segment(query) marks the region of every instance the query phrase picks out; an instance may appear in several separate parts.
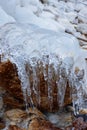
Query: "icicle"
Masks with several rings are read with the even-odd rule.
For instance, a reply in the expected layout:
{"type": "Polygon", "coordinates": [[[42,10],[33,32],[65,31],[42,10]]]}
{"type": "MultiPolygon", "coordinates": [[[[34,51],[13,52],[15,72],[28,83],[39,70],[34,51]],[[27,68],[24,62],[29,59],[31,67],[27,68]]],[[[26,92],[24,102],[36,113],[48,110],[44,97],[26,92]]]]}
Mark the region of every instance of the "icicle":
{"type": "Polygon", "coordinates": [[[52,69],[50,65],[48,65],[48,99],[50,103],[50,110],[52,110],[53,100],[53,93],[52,86],[53,88],[52,83],[52,69]]]}

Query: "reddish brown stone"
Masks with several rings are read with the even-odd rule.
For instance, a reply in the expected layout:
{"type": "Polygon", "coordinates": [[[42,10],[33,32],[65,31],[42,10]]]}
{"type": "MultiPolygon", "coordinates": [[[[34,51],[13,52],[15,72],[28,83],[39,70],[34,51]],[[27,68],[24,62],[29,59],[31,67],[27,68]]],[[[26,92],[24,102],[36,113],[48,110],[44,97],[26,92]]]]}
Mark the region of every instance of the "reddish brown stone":
{"type": "Polygon", "coordinates": [[[82,118],[79,118],[73,122],[73,124],[74,130],[87,130],[87,122],[84,122],[82,118]]]}
{"type": "Polygon", "coordinates": [[[10,125],[8,129],[9,130],[24,130],[26,129],[22,129],[15,125],[10,125]]]}
{"type": "Polygon", "coordinates": [[[1,86],[7,90],[11,95],[17,98],[17,97],[21,99],[23,99],[23,95],[21,89],[20,81],[18,77],[17,70],[16,66],[9,61],[1,63],[0,64],[0,86],[1,86]]]}
{"type": "Polygon", "coordinates": [[[39,119],[37,118],[33,119],[30,123],[29,128],[28,130],[61,130],[61,129],[56,127],[48,121],[39,119]]]}
{"type": "MultiPolygon", "coordinates": [[[[58,99],[56,81],[56,76],[54,72],[54,70],[52,70],[53,75],[51,83],[52,88],[52,92],[51,95],[53,99],[52,98],[52,102],[48,97],[48,87],[47,83],[44,79],[43,72],[43,67],[42,62],[40,67],[38,66],[36,71],[37,75],[38,79],[39,77],[40,82],[37,87],[37,93],[40,89],[40,95],[36,95],[34,92],[33,87],[33,82],[32,71],[28,65],[26,65],[26,72],[30,74],[30,81],[31,87],[30,85],[31,89],[31,97],[35,106],[39,108],[39,109],[44,111],[45,110],[52,112],[58,111],[58,106],[59,108],[58,101],[60,99],[58,99]],[[39,99],[40,96],[40,101],[39,99]]],[[[18,105],[20,109],[20,103],[19,103],[20,101],[23,105],[23,95],[21,89],[21,85],[20,81],[18,77],[17,70],[16,66],[13,64],[8,60],[9,61],[0,63],[0,86],[2,86],[9,94],[9,96],[4,97],[4,102],[8,105],[10,105],[10,101],[11,103],[14,107],[15,109],[18,105]]],[[[65,105],[70,103],[71,102],[70,93],[70,89],[67,84],[67,86],[64,102],[66,103],[64,103],[65,105]]],[[[30,103],[30,99],[28,96],[28,103],[30,103]]],[[[11,108],[13,108],[12,106],[11,108]]]]}

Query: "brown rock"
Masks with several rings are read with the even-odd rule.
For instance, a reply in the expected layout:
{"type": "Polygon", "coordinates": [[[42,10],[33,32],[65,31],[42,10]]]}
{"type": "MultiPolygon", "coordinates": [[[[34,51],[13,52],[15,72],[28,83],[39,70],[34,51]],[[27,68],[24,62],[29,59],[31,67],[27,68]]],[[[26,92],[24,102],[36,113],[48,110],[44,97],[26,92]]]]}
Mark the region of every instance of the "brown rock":
{"type": "Polygon", "coordinates": [[[4,129],[5,128],[5,124],[0,122],[0,130],[4,129]]]}
{"type": "Polygon", "coordinates": [[[11,121],[15,122],[19,122],[27,117],[27,113],[26,112],[19,109],[14,109],[7,111],[5,114],[6,118],[7,118],[11,121]]]}
{"type": "Polygon", "coordinates": [[[44,114],[40,112],[37,108],[32,108],[34,109],[30,108],[28,112],[29,116],[29,123],[30,121],[28,130],[62,130],[56,127],[51,123],[47,120],[46,119],[45,115],[42,115],[44,114]]]}
{"type": "Polygon", "coordinates": [[[61,129],[56,127],[48,121],[39,119],[37,118],[33,119],[30,123],[29,128],[28,130],[61,130],[61,129]]]}
{"type": "Polygon", "coordinates": [[[81,114],[87,114],[87,109],[82,109],[78,112],[81,114]]]}
{"type": "Polygon", "coordinates": [[[20,100],[16,98],[10,94],[6,91],[6,92],[3,96],[3,101],[6,107],[6,111],[12,109],[18,108],[21,109],[25,107],[25,105],[22,100],[20,100]]]}
{"type": "Polygon", "coordinates": [[[61,130],[60,128],[56,127],[46,119],[45,115],[42,113],[36,108],[30,108],[28,112],[27,110],[27,114],[26,112],[19,109],[15,109],[7,111],[5,114],[5,115],[7,118],[8,120],[9,118],[9,125],[8,130],[61,130]]]}
{"type": "Polygon", "coordinates": [[[4,128],[5,128],[5,123],[3,119],[1,117],[0,120],[0,130],[4,128]]]}
{"type": "Polygon", "coordinates": [[[9,61],[1,63],[0,64],[0,86],[4,88],[13,96],[13,94],[15,98],[16,97],[17,99],[17,97],[21,99],[23,99],[23,95],[21,89],[20,80],[18,78],[17,70],[16,66],[9,61]]]}
{"type": "MultiPolygon", "coordinates": [[[[38,72],[36,72],[37,74],[37,78],[39,78],[40,82],[37,86],[36,90],[38,93],[38,95],[34,93],[33,87],[32,72],[28,65],[26,65],[26,72],[30,74],[30,83],[31,87],[30,85],[31,91],[31,97],[33,101],[34,105],[35,106],[41,110],[44,111],[44,110],[52,112],[58,111],[59,106],[58,101],[58,95],[56,81],[56,76],[53,69],[52,70],[53,76],[51,81],[52,91],[51,95],[53,99],[54,100],[49,99],[48,96],[48,87],[47,83],[44,79],[42,64],[39,68],[39,65],[36,71],[38,72]],[[40,94],[39,92],[40,90],[40,94]]],[[[9,61],[1,63],[0,64],[0,86],[1,86],[8,92],[9,96],[4,97],[4,100],[5,104],[9,106],[9,108],[18,108],[16,107],[20,108],[22,106],[23,106],[23,95],[21,89],[21,85],[20,81],[18,77],[17,70],[16,66],[9,61]],[[21,106],[20,104],[21,104],[22,104],[21,106]]],[[[67,88],[64,101],[66,103],[64,103],[65,105],[71,103],[70,90],[70,89],[67,84],[67,88]]],[[[30,97],[28,97],[28,101],[29,105],[31,103],[30,101],[30,97]]]]}
{"type": "Polygon", "coordinates": [[[73,124],[74,130],[87,130],[87,122],[84,122],[82,118],[79,118],[73,122],[73,124]]]}
{"type": "Polygon", "coordinates": [[[18,127],[19,126],[14,125],[10,125],[8,129],[9,130],[26,130],[18,127]]]}
{"type": "Polygon", "coordinates": [[[29,108],[29,111],[28,112],[30,120],[34,118],[36,118],[45,119],[46,118],[45,115],[36,108],[29,108]]]}

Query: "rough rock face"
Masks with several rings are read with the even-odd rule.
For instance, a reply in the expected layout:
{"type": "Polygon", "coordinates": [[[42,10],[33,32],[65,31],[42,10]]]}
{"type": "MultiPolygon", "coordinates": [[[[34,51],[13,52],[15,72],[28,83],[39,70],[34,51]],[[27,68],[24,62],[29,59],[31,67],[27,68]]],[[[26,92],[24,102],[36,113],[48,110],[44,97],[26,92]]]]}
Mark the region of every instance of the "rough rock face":
{"type": "Polygon", "coordinates": [[[9,130],[25,130],[18,127],[15,125],[10,125],[8,129],[9,130]]]}
{"type": "Polygon", "coordinates": [[[4,88],[13,96],[14,94],[14,97],[17,97],[15,98],[20,97],[18,98],[23,99],[23,97],[20,84],[20,80],[18,78],[16,66],[10,63],[12,62],[8,61],[7,62],[1,63],[0,64],[0,86],[4,88]],[[18,94],[16,93],[21,92],[18,94]]]}
{"type": "Polygon", "coordinates": [[[59,128],[55,127],[48,121],[36,119],[34,119],[30,122],[29,129],[27,130],[62,130],[59,128]]]}
{"type": "Polygon", "coordinates": [[[13,109],[6,112],[5,115],[6,119],[10,120],[9,121],[8,130],[61,130],[61,129],[56,127],[46,119],[46,118],[40,111],[35,108],[32,109],[31,107],[28,111],[28,113],[26,113],[26,112],[19,109],[13,109]]]}
{"type": "MultiPolygon", "coordinates": [[[[9,107],[10,105],[10,108],[19,108],[24,107],[23,96],[22,90],[21,89],[21,85],[20,81],[18,77],[17,70],[16,66],[9,61],[1,63],[0,64],[0,87],[1,85],[3,89],[4,88],[7,91],[3,97],[4,103],[9,107]]],[[[35,106],[36,106],[40,109],[42,110],[53,111],[57,111],[59,106],[58,101],[59,100],[57,96],[58,92],[57,91],[57,87],[55,82],[55,78],[52,82],[52,86],[53,86],[52,90],[53,102],[51,103],[48,98],[48,91],[47,84],[44,80],[44,78],[43,74],[40,69],[39,71],[41,72],[39,73],[40,83],[39,87],[40,93],[40,102],[38,102],[38,98],[35,94],[33,90],[32,81],[33,83],[32,78],[32,74],[31,77],[31,97],[35,106]],[[49,107],[52,106],[51,108],[49,107]]],[[[66,95],[65,93],[64,105],[71,103],[70,93],[70,89],[68,84],[67,82],[66,95]]],[[[28,103],[30,103],[30,99],[28,96],[28,103]]]]}

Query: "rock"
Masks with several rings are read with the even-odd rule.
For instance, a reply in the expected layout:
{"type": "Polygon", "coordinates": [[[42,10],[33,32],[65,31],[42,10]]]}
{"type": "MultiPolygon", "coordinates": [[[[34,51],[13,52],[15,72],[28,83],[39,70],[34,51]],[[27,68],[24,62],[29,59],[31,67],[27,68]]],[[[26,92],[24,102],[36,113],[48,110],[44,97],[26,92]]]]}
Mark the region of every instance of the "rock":
{"type": "Polygon", "coordinates": [[[66,112],[62,111],[63,112],[52,113],[48,113],[47,116],[50,122],[54,124],[55,126],[60,128],[64,128],[68,126],[72,125],[72,116],[70,112],[66,112]]]}
{"type": "Polygon", "coordinates": [[[28,114],[29,112],[29,121],[30,121],[28,130],[62,130],[56,127],[46,119],[46,116],[40,112],[37,108],[32,108],[34,109],[30,108],[28,114]]]}
{"type": "Polygon", "coordinates": [[[87,109],[82,109],[78,112],[81,114],[87,114],[87,109]]]}
{"type": "Polygon", "coordinates": [[[83,8],[83,10],[82,8],[78,14],[78,17],[79,21],[83,23],[87,23],[87,16],[86,18],[87,14],[87,8],[83,8]]]}
{"type": "Polygon", "coordinates": [[[42,4],[43,3],[47,3],[49,1],[47,0],[40,0],[42,4]]]}
{"type": "Polygon", "coordinates": [[[26,130],[18,127],[19,126],[14,125],[10,125],[8,129],[9,130],[26,130]]]}
{"type": "Polygon", "coordinates": [[[83,33],[81,34],[87,35],[87,24],[81,23],[83,24],[78,24],[76,28],[77,31],[83,33]]]}
{"type": "Polygon", "coordinates": [[[84,119],[81,118],[79,118],[73,122],[73,126],[71,126],[75,129],[73,130],[87,130],[87,123],[82,120],[84,119]]]}
{"type": "Polygon", "coordinates": [[[28,112],[30,119],[33,118],[31,119],[36,118],[45,119],[47,117],[45,115],[40,112],[37,108],[29,108],[28,112]]]}
{"type": "Polygon", "coordinates": [[[87,46],[87,42],[86,42],[79,40],[79,43],[81,47],[87,46]]]}
{"type": "Polygon", "coordinates": [[[5,128],[5,123],[3,119],[1,117],[0,120],[0,130],[4,128],[5,128]]]}
{"type": "Polygon", "coordinates": [[[4,129],[5,128],[5,124],[0,122],[0,130],[4,129]]]}
{"type": "Polygon", "coordinates": [[[15,98],[16,97],[17,99],[17,97],[21,99],[23,99],[23,95],[21,89],[20,80],[18,78],[17,70],[16,66],[9,61],[1,63],[0,64],[0,86],[6,90],[10,92],[9,93],[13,96],[13,94],[15,98]],[[19,91],[19,95],[18,93],[19,91]]]}
{"type": "Polygon", "coordinates": [[[27,110],[27,114],[25,111],[18,109],[13,109],[6,112],[5,115],[8,126],[8,130],[61,130],[60,128],[56,127],[50,122],[45,118],[47,117],[36,108],[29,108],[31,109],[27,110]],[[9,118],[9,122],[8,120],[9,118]]]}
{"type": "Polygon", "coordinates": [[[56,127],[48,121],[44,120],[41,120],[37,118],[36,118],[34,119],[30,122],[30,124],[28,130],[61,130],[61,129],[56,127]]]}
{"type": "Polygon", "coordinates": [[[73,121],[71,126],[66,127],[64,130],[87,130],[87,122],[85,122],[84,123],[83,118],[82,119],[81,117],[73,121]]]}
{"type": "Polygon", "coordinates": [[[0,111],[3,107],[3,100],[1,96],[0,99],[0,111]]]}
{"type": "MultiPolygon", "coordinates": [[[[21,83],[18,77],[17,69],[15,65],[13,64],[8,60],[9,61],[0,63],[0,86],[2,86],[2,88],[6,90],[5,96],[3,98],[4,103],[6,104],[8,108],[7,110],[9,110],[9,108],[20,108],[25,107],[24,103],[24,99],[23,94],[21,88],[21,83]]],[[[36,89],[37,89],[37,93],[39,94],[40,92],[40,95],[38,95],[36,94],[34,89],[33,88],[32,81],[33,83],[32,74],[32,73],[28,65],[28,68],[26,64],[26,71],[30,73],[31,95],[31,98],[27,97],[28,104],[30,105],[31,103],[31,99],[32,97],[33,104],[32,105],[36,106],[38,108],[43,111],[47,111],[52,112],[58,111],[59,106],[58,97],[58,93],[57,89],[56,78],[54,74],[52,75],[54,76],[52,82],[52,96],[53,100],[52,103],[48,97],[48,87],[47,83],[44,79],[44,76],[42,72],[42,68],[39,68],[39,70],[37,70],[39,81],[40,79],[40,82],[36,89]]],[[[66,92],[64,100],[64,105],[70,104],[71,103],[70,88],[69,86],[68,88],[68,80],[67,83],[66,92]]]]}
{"type": "Polygon", "coordinates": [[[23,101],[19,99],[16,98],[10,94],[6,91],[6,92],[3,96],[3,102],[5,106],[6,110],[6,111],[10,109],[16,109],[17,108],[21,109],[25,108],[25,105],[23,101]]]}
{"type": "Polygon", "coordinates": [[[13,109],[8,111],[5,113],[6,119],[7,117],[10,121],[17,122],[22,122],[20,121],[27,117],[27,113],[26,112],[19,109],[13,109]]]}

